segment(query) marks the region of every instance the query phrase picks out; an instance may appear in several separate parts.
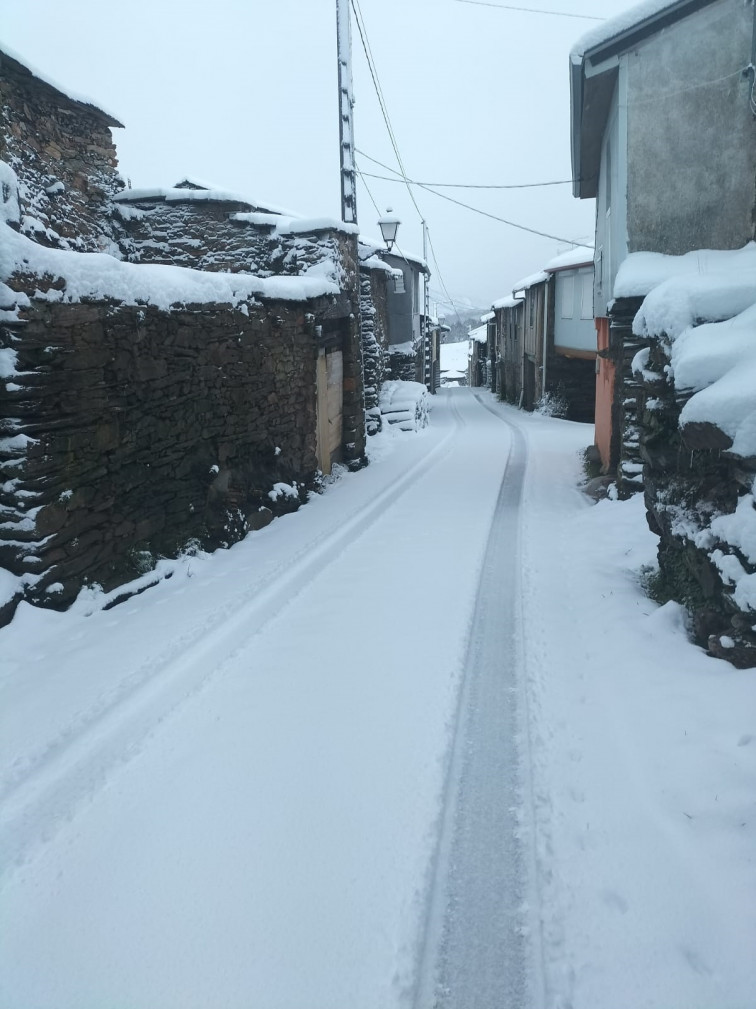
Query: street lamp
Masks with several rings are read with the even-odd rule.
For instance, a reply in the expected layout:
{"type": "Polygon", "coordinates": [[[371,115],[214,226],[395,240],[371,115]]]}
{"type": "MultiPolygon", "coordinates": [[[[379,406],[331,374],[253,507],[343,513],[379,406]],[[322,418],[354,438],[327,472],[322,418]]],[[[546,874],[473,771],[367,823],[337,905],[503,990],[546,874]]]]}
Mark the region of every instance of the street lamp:
{"type": "Polygon", "coordinates": [[[392,208],[387,208],[387,212],[378,222],[381,231],[382,237],[387,246],[387,251],[390,252],[395,241],[397,232],[400,222],[399,218],[394,214],[392,208]]]}

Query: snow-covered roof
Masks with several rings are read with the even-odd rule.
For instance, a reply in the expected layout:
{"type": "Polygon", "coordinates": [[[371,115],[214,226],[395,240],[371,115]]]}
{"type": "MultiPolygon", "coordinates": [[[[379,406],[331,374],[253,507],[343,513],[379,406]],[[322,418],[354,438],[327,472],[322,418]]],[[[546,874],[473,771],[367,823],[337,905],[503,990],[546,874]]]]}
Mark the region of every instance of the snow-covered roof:
{"type": "Polygon", "coordinates": [[[630,265],[618,279],[620,290],[633,290],[640,293],[651,286],[633,324],[634,333],[643,336],[665,336],[671,345],[670,355],[676,388],[695,392],[681,410],[680,423],[703,422],[714,424],[734,441],[731,451],[742,456],[756,456],[756,276],[756,243],[749,243],[744,249],[733,251],[699,251],[676,257],[637,253],[630,257],[630,265]]]}
{"type": "Polygon", "coordinates": [[[494,319],[494,312],[489,312],[481,316],[480,320],[482,323],[486,323],[494,319]]]}
{"type": "Polygon", "coordinates": [[[492,307],[494,311],[513,308],[523,303],[521,298],[516,298],[510,295],[497,300],[493,303],[492,307]]]}
{"type": "Polygon", "coordinates": [[[468,335],[470,339],[480,343],[486,343],[488,339],[488,328],[486,324],[469,331],[468,335]]]}
{"type": "Polygon", "coordinates": [[[403,250],[399,251],[397,246],[394,247],[395,251],[388,252],[383,241],[360,235],[360,245],[364,247],[365,251],[371,250],[373,254],[385,259],[390,262],[393,259],[419,267],[422,272],[426,272],[430,276],[430,271],[426,261],[420,256],[403,250]]]}
{"type": "Polygon", "coordinates": [[[544,270],[548,272],[556,272],[562,270],[584,266],[593,265],[594,259],[594,248],[586,246],[578,246],[553,258],[545,265],[544,270]]]}
{"type": "Polygon", "coordinates": [[[0,72],[6,72],[10,71],[28,82],[32,81],[54,91],[60,96],[81,110],[97,118],[109,127],[123,128],[123,124],[109,113],[94,105],[89,98],[63,87],[47,75],[40,72],[35,68],[22,56],[4,44],[0,50],[0,72]]]}
{"type": "MultiPolygon", "coordinates": [[[[624,42],[622,37],[639,29],[649,32],[660,29],[662,25],[656,22],[663,20],[664,24],[684,16],[693,10],[700,8],[715,0],[645,0],[618,15],[606,20],[580,37],[570,51],[570,58],[573,63],[580,63],[586,54],[614,42],[618,44],[624,42]]],[[[627,38],[627,46],[632,43],[627,38]]]]}
{"type": "Polygon", "coordinates": [[[546,281],[549,279],[549,275],[543,271],[539,271],[524,278],[514,284],[512,290],[517,291],[526,290],[530,288],[546,281]]]}

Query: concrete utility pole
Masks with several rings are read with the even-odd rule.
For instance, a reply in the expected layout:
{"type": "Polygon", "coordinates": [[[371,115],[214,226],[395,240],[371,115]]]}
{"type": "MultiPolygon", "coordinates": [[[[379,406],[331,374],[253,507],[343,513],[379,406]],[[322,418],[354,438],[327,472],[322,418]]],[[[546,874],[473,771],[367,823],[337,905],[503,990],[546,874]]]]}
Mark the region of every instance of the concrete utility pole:
{"type": "Polygon", "coordinates": [[[336,0],[339,107],[340,157],[341,171],[341,208],[342,220],[346,223],[357,224],[356,180],[353,121],[353,108],[354,102],[352,76],[351,34],[349,10],[349,0],[336,0]]]}
{"type": "Polygon", "coordinates": [[[423,232],[423,257],[426,269],[423,276],[424,280],[423,348],[424,366],[424,383],[427,389],[431,394],[435,391],[433,387],[433,373],[431,327],[429,315],[430,311],[429,282],[427,268],[427,225],[424,218],[422,222],[423,232]]]}

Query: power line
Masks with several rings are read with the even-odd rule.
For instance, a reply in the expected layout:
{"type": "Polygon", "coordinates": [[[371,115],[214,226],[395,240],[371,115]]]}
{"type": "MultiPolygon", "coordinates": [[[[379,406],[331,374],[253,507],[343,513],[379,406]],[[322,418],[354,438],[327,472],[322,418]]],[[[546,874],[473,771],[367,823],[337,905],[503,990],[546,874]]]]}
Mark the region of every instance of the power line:
{"type": "MultiPolygon", "coordinates": [[[[573,245],[580,244],[570,239],[553,235],[503,218],[467,204],[443,193],[438,192],[428,184],[412,181],[405,178],[403,180],[408,186],[413,185],[432,193],[439,197],[471,211],[521,230],[554,240],[573,245]]],[[[380,165],[390,171],[396,171],[359,150],[355,150],[357,154],[380,165]]],[[[388,181],[399,181],[390,178],[388,181]]]]}
{"type": "Polygon", "coordinates": [[[436,255],[431,235],[426,222],[426,233],[432,256],[440,284],[449,302],[457,317],[458,322],[462,324],[459,312],[453,299],[448,290],[442,275],[436,255]]]}
{"type": "Polygon", "coordinates": [[[473,212],[505,224],[516,229],[520,230],[559,242],[574,245],[580,244],[573,240],[541,231],[509,220],[490,213],[479,208],[472,206],[422,184],[416,183],[420,188],[457,205],[473,212]]]}
{"type": "MultiPolygon", "coordinates": [[[[401,171],[402,176],[406,181],[407,177],[389,115],[373,56],[361,10],[359,0],[351,0],[351,5],[355,15],[356,22],[372,79],[388,134],[401,171]]],[[[418,214],[422,221],[423,215],[420,211],[411,188],[407,185],[408,192],[418,214]]]]}
{"type": "Polygon", "coordinates": [[[399,172],[356,149],[357,153],[400,177],[395,178],[369,173],[363,173],[368,177],[391,182],[407,182],[411,185],[420,185],[438,188],[448,188],[490,190],[512,190],[572,184],[572,180],[560,180],[519,184],[458,184],[427,182],[420,182],[416,180],[405,180],[399,172]]]}
{"type": "Polygon", "coordinates": [[[582,19],[586,19],[598,21],[604,21],[608,19],[595,16],[531,8],[527,7],[522,7],[490,2],[487,0],[454,0],[457,2],[481,6],[491,7],[513,11],[555,16],[561,16],[582,19]]]}
{"type": "Polygon", "coordinates": [[[364,175],[357,164],[355,164],[355,168],[358,175],[363,184],[368,195],[379,217],[381,216],[381,212],[377,204],[367,183],[364,175]]]}
{"type": "MultiPolygon", "coordinates": [[[[426,231],[441,285],[446,289],[430,238],[426,220],[419,207],[409,181],[399,149],[397,140],[391,123],[369,40],[360,5],[360,0],[350,0],[370,72],[388,134],[401,172],[399,173],[404,181],[411,200],[426,231]]],[[[459,314],[447,290],[447,295],[459,319],[459,314]]],[[[425,326],[429,324],[426,318],[425,326]]]]}

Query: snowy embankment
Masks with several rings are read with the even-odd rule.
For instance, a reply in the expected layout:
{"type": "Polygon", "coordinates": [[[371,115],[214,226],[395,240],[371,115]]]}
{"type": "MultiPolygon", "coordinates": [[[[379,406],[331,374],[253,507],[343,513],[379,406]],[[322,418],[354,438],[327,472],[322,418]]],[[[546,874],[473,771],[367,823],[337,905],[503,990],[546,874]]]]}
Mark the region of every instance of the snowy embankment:
{"type": "Polygon", "coordinates": [[[529,439],[530,462],[523,503],[523,601],[525,672],[529,684],[535,835],[541,894],[544,959],[549,1007],[632,1009],[751,1009],[756,1003],[756,930],[754,845],[756,777],[756,677],[710,657],[686,640],[683,611],[673,602],[661,608],[645,597],[639,585],[639,568],[655,563],[656,538],[647,530],[642,497],[588,507],[572,487],[576,474],[575,455],[586,439],[580,426],[533,417],[520,421],[529,439]]]}

